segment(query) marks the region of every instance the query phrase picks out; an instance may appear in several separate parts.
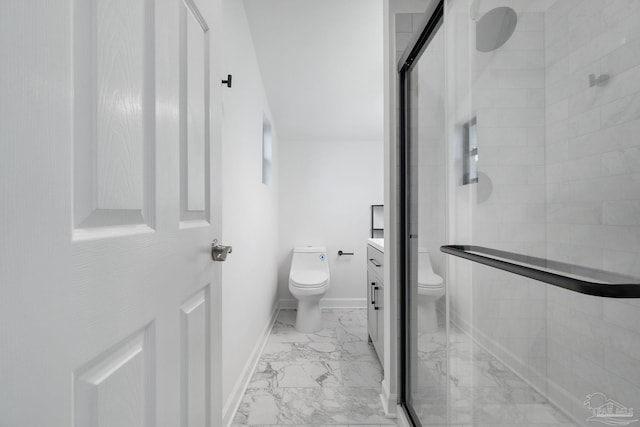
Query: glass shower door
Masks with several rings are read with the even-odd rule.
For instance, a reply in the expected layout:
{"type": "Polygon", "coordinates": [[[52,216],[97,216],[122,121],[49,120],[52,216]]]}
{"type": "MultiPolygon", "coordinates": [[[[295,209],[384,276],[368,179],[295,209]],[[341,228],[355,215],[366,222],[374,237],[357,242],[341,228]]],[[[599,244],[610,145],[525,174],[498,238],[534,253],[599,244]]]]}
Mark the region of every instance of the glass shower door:
{"type": "Polygon", "coordinates": [[[403,298],[403,401],[415,425],[490,426],[536,425],[555,426],[640,425],[636,411],[640,404],[640,224],[640,1],[541,0],[523,1],[444,0],[442,26],[420,39],[401,70],[403,167],[403,298]],[[502,269],[506,262],[523,268],[502,269]],[[442,255],[440,245],[453,255],[442,255]],[[436,276],[443,278],[442,291],[436,276]]]}
{"type": "Polygon", "coordinates": [[[425,35],[426,41],[404,74],[405,128],[406,135],[405,160],[410,163],[406,178],[407,203],[405,207],[408,240],[405,249],[407,265],[404,299],[407,307],[405,322],[406,326],[405,341],[407,351],[404,366],[406,382],[404,391],[407,407],[415,422],[425,425],[447,423],[447,338],[446,257],[438,248],[447,243],[446,222],[446,177],[445,110],[444,40],[442,28],[432,21],[431,34],[425,35]]]}

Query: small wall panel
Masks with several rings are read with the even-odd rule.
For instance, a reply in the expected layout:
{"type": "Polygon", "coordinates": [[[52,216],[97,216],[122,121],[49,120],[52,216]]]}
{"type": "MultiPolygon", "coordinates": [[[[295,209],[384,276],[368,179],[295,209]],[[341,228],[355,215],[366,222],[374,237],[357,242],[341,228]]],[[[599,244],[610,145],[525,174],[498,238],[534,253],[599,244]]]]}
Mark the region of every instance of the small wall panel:
{"type": "MultiPolygon", "coordinates": [[[[90,0],[75,2],[74,39],[75,120],[74,127],[74,227],[81,230],[140,224],[153,225],[153,176],[149,172],[153,165],[154,107],[153,9],[151,0],[90,0]]],[[[81,232],[76,237],[87,235],[81,232]]]]}
{"type": "Polygon", "coordinates": [[[209,291],[208,286],[186,302],[181,308],[181,376],[182,380],[181,395],[181,415],[183,427],[210,427],[210,378],[209,362],[210,358],[210,337],[209,328],[210,318],[209,291]]]}
{"type": "Polygon", "coordinates": [[[181,220],[208,220],[209,186],[209,87],[209,28],[193,1],[185,0],[181,8],[180,24],[181,70],[180,76],[181,106],[181,207],[181,220]]]}
{"type": "Polygon", "coordinates": [[[149,327],[101,355],[76,372],[74,376],[74,426],[79,427],[148,427],[153,424],[152,405],[153,400],[152,377],[154,370],[152,366],[152,351],[150,344],[149,327]]]}

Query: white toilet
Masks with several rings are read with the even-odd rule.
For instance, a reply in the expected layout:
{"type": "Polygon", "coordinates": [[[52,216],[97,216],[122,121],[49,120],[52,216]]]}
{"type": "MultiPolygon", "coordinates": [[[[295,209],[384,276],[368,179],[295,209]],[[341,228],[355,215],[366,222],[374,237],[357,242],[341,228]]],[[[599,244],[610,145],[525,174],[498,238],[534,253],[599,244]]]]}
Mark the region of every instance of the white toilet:
{"type": "Polygon", "coordinates": [[[289,281],[289,289],[291,293],[298,301],[296,323],[296,329],[301,332],[310,333],[318,331],[322,328],[322,320],[319,302],[329,289],[330,275],[325,246],[300,246],[293,249],[289,281]]]}
{"type": "Polygon", "coordinates": [[[424,248],[419,248],[418,253],[418,319],[419,324],[418,329],[420,333],[433,333],[437,331],[438,326],[435,303],[445,294],[445,285],[442,277],[434,273],[428,251],[424,248]]]}

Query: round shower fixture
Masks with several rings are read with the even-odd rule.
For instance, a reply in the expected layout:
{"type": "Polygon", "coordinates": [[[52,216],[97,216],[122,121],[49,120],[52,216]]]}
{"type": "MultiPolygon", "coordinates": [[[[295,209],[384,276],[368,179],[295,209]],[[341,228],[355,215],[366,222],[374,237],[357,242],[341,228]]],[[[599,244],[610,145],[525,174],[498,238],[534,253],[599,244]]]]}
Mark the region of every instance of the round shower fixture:
{"type": "Polygon", "coordinates": [[[498,7],[488,11],[476,22],[476,47],[479,52],[489,52],[499,48],[507,42],[515,30],[517,23],[517,14],[511,7],[498,7]]]}

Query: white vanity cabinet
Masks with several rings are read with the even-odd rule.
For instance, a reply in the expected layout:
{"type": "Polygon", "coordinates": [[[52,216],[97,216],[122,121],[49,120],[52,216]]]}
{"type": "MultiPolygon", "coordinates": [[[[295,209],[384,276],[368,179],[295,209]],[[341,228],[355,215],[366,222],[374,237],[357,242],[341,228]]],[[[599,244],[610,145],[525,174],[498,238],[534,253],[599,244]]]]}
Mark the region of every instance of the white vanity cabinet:
{"type": "Polygon", "coordinates": [[[383,321],[384,305],[384,284],[383,279],[384,275],[383,256],[383,252],[369,243],[367,247],[367,314],[368,332],[369,338],[373,344],[379,359],[381,363],[384,363],[384,325],[383,321]]]}

